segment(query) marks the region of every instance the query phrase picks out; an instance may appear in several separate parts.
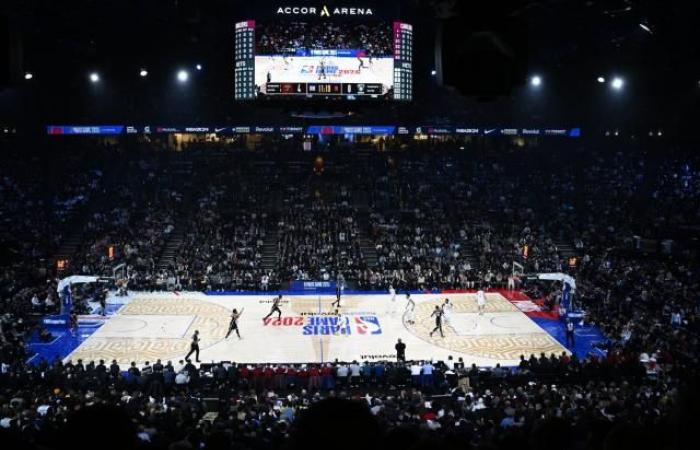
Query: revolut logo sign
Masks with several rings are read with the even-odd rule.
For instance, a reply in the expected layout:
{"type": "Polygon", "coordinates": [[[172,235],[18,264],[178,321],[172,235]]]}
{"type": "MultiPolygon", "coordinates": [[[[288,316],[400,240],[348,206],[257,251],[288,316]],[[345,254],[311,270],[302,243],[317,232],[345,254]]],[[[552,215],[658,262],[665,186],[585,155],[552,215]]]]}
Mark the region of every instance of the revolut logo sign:
{"type": "Polygon", "coordinates": [[[321,17],[340,16],[372,16],[374,11],[370,8],[358,7],[336,7],[330,8],[325,5],[320,7],[306,6],[281,6],[277,8],[277,15],[316,15],[321,17]]]}

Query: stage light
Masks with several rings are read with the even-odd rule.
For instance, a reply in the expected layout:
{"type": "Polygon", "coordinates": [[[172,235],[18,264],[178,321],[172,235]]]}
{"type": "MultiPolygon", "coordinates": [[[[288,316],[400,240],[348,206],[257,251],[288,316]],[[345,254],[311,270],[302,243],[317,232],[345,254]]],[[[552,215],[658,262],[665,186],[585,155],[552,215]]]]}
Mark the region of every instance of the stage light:
{"type": "Polygon", "coordinates": [[[202,69],[202,65],[200,64],[198,64],[195,66],[198,71],[201,71],[202,69]]]}
{"type": "Polygon", "coordinates": [[[180,70],[177,74],[177,79],[182,83],[186,82],[188,80],[189,76],[188,72],[184,70],[180,70]]]}
{"type": "Polygon", "coordinates": [[[100,78],[98,73],[94,72],[89,75],[89,78],[92,83],[96,83],[100,81],[100,78]]]}
{"type": "Polygon", "coordinates": [[[30,72],[26,72],[24,75],[24,79],[26,80],[30,80],[33,79],[33,74],[30,72]]]}
{"type": "Polygon", "coordinates": [[[431,69],[431,76],[436,76],[437,72],[434,68],[432,71],[431,69]]]}
{"type": "Polygon", "coordinates": [[[624,81],[622,78],[616,77],[615,77],[612,82],[612,88],[616,89],[614,90],[619,90],[623,87],[624,83],[624,81]]]}
{"type": "Polygon", "coordinates": [[[148,75],[148,71],[145,69],[141,69],[139,73],[140,76],[142,77],[146,77],[148,75]]]}
{"type": "Polygon", "coordinates": [[[537,75],[536,75],[532,77],[531,78],[530,82],[533,87],[537,87],[541,85],[542,81],[541,77],[537,75]]]}
{"type": "Polygon", "coordinates": [[[606,82],[605,81],[605,78],[601,76],[597,77],[597,82],[602,83],[606,82]]]}

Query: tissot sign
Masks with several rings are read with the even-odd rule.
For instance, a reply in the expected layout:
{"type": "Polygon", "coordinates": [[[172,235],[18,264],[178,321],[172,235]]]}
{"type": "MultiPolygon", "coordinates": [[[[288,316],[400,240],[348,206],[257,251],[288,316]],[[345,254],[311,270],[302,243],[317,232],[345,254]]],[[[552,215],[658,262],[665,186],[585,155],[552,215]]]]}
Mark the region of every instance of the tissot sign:
{"type": "Polygon", "coordinates": [[[362,7],[329,7],[324,5],[319,7],[309,6],[281,6],[277,7],[276,12],[279,15],[292,15],[315,16],[325,17],[336,16],[372,16],[374,11],[370,8],[362,7]]]}

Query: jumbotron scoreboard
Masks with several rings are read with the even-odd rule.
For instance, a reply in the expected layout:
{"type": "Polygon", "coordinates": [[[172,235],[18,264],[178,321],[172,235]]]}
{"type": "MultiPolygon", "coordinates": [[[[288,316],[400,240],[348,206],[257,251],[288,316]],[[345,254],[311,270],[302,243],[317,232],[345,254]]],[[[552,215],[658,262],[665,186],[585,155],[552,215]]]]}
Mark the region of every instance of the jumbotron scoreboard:
{"type": "Polygon", "coordinates": [[[329,8],[306,8],[304,12],[279,8],[286,17],[266,20],[246,20],[235,23],[235,99],[241,101],[265,98],[330,99],[363,100],[368,99],[410,101],[413,97],[413,26],[407,23],[376,20],[361,9],[362,16],[347,18],[348,11],[357,14],[353,8],[329,8]]]}

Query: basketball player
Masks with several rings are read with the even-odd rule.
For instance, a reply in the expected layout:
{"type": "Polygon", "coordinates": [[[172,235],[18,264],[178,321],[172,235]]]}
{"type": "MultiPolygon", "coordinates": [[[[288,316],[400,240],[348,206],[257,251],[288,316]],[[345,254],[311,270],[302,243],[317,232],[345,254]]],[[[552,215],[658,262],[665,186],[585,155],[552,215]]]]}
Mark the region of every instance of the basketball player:
{"type": "Polygon", "coordinates": [[[444,335],[442,327],[442,323],[443,311],[440,305],[435,305],[435,309],[431,315],[431,317],[435,317],[435,328],[429,333],[431,338],[434,333],[439,330],[442,338],[444,338],[444,335]]]}
{"type": "Polygon", "coordinates": [[[486,305],[486,299],[484,291],[481,289],[479,289],[476,294],[477,298],[478,311],[479,315],[483,315],[484,310],[486,305]]]}
{"type": "Polygon", "coordinates": [[[391,302],[390,311],[393,315],[396,309],[396,291],[393,286],[394,285],[389,285],[389,293],[391,297],[391,302]]]}
{"type": "Polygon", "coordinates": [[[318,80],[324,79],[325,81],[326,77],[326,70],[325,61],[326,60],[322,59],[319,64],[319,71],[318,80]]]}
{"type": "Polygon", "coordinates": [[[237,323],[237,321],[241,316],[243,312],[243,308],[240,313],[238,312],[236,308],[235,307],[232,311],[231,319],[230,322],[229,329],[225,337],[225,339],[227,339],[233,330],[234,331],[235,331],[239,339],[242,339],[240,335],[237,323]]]}
{"type": "Polygon", "coordinates": [[[407,303],[406,304],[405,310],[406,322],[410,324],[414,324],[415,308],[415,303],[411,298],[410,293],[407,293],[406,296],[407,303]]]}
{"type": "Polygon", "coordinates": [[[282,298],[282,294],[280,294],[273,300],[273,304],[270,311],[267,316],[266,316],[262,319],[264,320],[270,317],[274,312],[278,312],[278,319],[280,319],[282,314],[281,310],[279,306],[282,298]]]}
{"type": "Polygon", "coordinates": [[[342,287],[340,283],[337,283],[336,288],[336,300],[330,305],[339,308],[342,306],[340,304],[342,291],[342,287]]]}
{"type": "Polygon", "coordinates": [[[446,298],[443,303],[442,308],[445,325],[450,326],[451,326],[451,316],[454,304],[450,303],[450,302],[448,298],[446,298]]]}
{"type": "Polygon", "coordinates": [[[199,331],[195,330],[194,334],[193,334],[191,343],[190,350],[186,356],[185,355],[185,360],[188,360],[192,353],[195,353],[196,358],[196,362],[200,362],[199,357],[199,351],[200,353],[199,344],[200,339],[199,336],[199,331]]]}
{"type": "Polygon", "coordinates": [[[358,54],[357,58],[359,62],[358,69],[359,70],[366,67],[362,58],[361,55],[358,54]]]}
{"type": "Polygon", "coordinates": [[[102,317],[106,316],[106,298],[108,291],[106,288],[104,291],[100,293],[99,297],[100,313],[102,317]]]}
{"type": "Polygon", "coordinates": [[[69,318],[69,328],[71,335],[72,336],[76,336],[76,333],[78,325],[78,317],[76,312],[75,311],[71,311],[69,318]]]}
{"type": "Polygon", "coordinates": [[[343,321],[342,320],[342,314],[338,311],[340,310],[336,308],[335,312],[334,310],[334,315],[335,315],[337,319],[336,324],[334,328],[334,335],[339,335],[343,321]]]}

